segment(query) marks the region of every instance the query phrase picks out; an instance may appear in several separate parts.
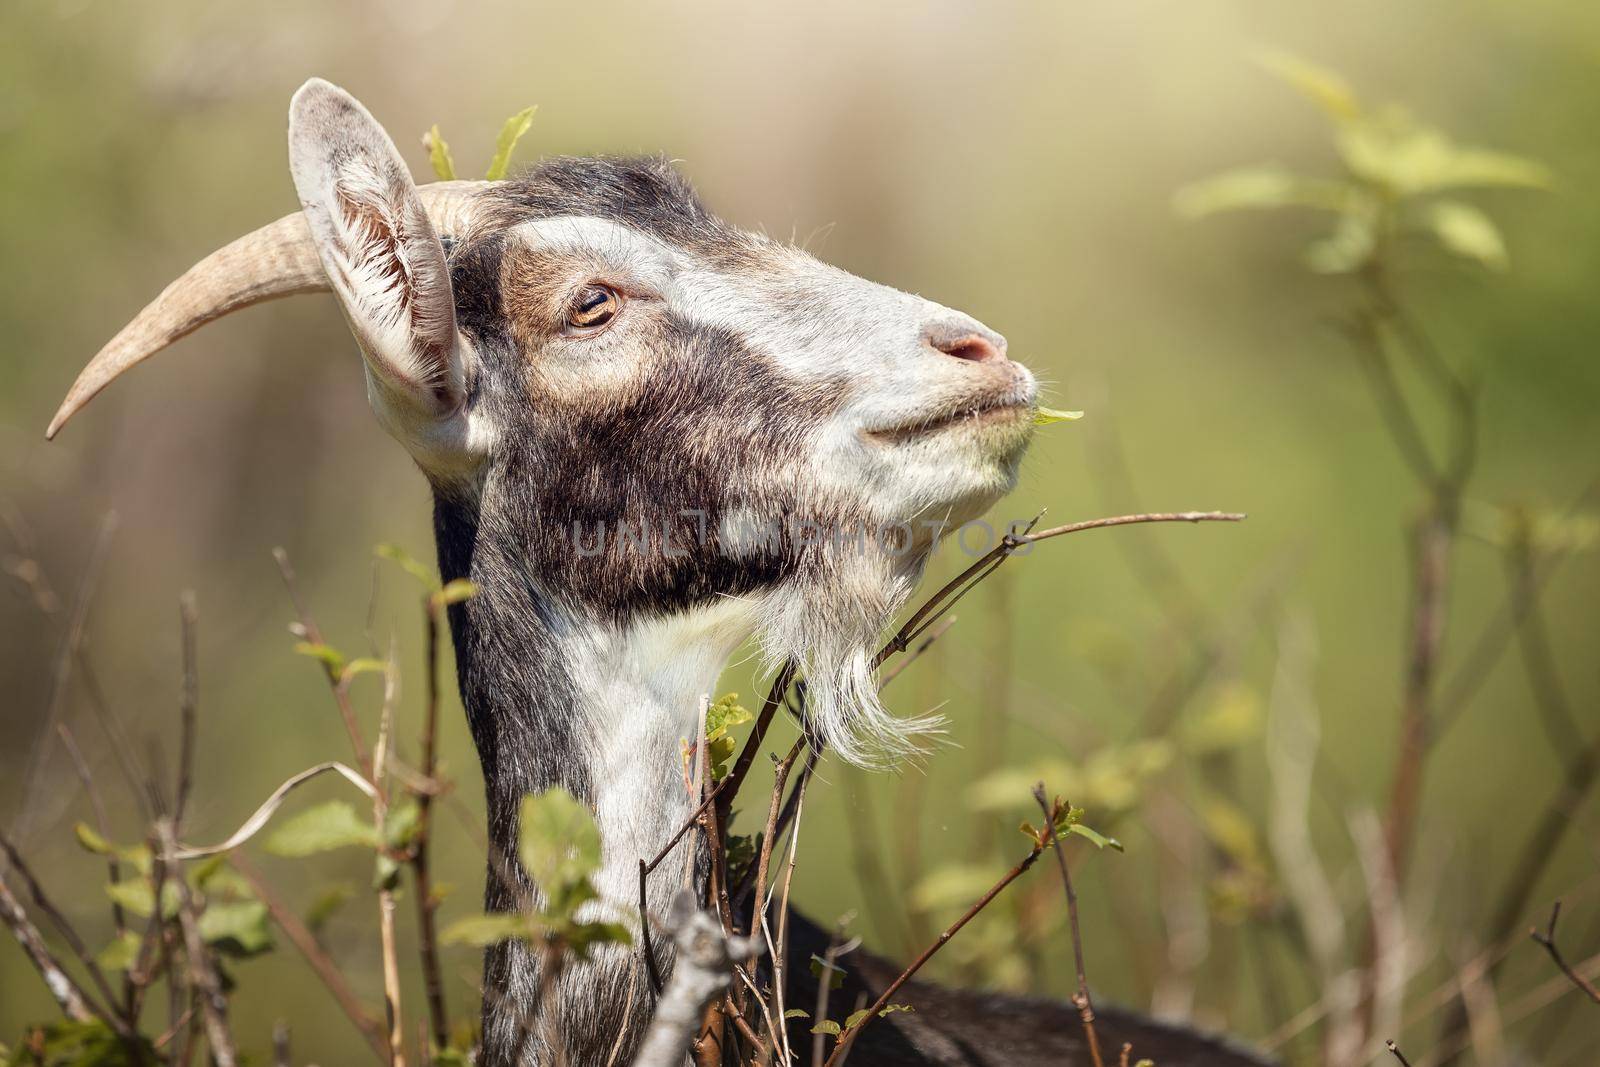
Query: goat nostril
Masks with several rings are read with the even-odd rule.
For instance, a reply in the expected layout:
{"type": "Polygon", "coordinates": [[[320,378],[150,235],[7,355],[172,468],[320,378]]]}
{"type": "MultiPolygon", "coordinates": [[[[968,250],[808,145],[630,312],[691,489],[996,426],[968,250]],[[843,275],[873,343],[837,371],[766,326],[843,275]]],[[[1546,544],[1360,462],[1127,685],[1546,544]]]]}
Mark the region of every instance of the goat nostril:
{"type": "Polygon", "coordinates": [[[994,343],[976,333],[962,336],[949,339],[938,339],[931,342],[934,348],[943,353],[958,359],[981,362],[1002,358],[1002,352],[994,343]]]}

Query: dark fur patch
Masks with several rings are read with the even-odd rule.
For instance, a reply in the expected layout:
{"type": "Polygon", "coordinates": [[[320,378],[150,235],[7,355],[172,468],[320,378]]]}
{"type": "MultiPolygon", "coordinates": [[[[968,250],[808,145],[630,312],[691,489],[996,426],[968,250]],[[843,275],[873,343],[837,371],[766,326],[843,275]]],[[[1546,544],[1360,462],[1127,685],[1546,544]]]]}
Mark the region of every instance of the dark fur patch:
{"type": "MultiPolygon", "coordinates": [[[[436,485],[435,523],[442,576],[476,581],[479,595],[450,610],[460,687],[484,771],[493,855],[485,901],[490,910],[507,909],[530,888],[514,861],[517,808],[522,795],[557,785],[592,803],[596,794],[572,708],[563,703],[574,684],[553,648],[555,631],[572,619],[587,625],[620,624],[645,615],[663,615],[773,587],[809,564],[806,554],[787,536],[754,552],[727,553],[718,531],[731,511],[779,523],[796,517],[843,524],[842,513],[818,514],[823,502],[804,499],[795,481],[811,436],[841,403],[838,388],[796,383],[740,336],[683,320],[663,305],[636,309],[627,354],[638,370],[625,386],[592,396],[571,396],[544,383],[540,363],[553,293],[582,265],[508,246],[504,230],[531,219],[563,215],[595,216],[638,228],[702,258],[722,263],[754,260],[762,243],[712,217],[673,170],[661,160],[559,160],[485,195],[487,215],[448,249],[459,323],[478,356],[468,402],[500,430],[479,485],[436,485]]],[[[558,1031],[567,1034],[573,1063],[604,1062],[624,995],[622,973],[603,970],[585,973],[589,986],[558,996],[558,1031]]],[[[536,971],[523,946],[503,945],[486,954],[485,1064],[502,1064],[515,1044],[515,1029],[493,1001],[526,1005],[533,1000],[536,971]]]]}

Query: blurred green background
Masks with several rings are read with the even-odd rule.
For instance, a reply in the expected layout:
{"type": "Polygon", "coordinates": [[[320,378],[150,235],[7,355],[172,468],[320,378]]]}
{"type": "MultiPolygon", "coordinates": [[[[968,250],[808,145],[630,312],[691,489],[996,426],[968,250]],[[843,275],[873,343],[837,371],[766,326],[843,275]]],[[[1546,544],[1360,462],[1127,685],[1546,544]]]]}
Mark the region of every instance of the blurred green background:
{"type": "MultiPolygon", "coordinates": [[[[45,788],[29,790],[25,771],[46,720],[63,628],[104,515],[119,516],[87,625],[90,658],[141,764],[172,763],[179,679],[177,594],[193,588],[200,604],[201,734],[191,840],[220,839],[288,774],[346,749],[324,682],[285,630],[292,613],[269,552],[284,545],[330,642],[355,652],[397,634],[405,665],[402,738],[413,749],[422,695],[420,620],[410,579],[370,563],[376,541],[432,558],[425,482],[369,415],[354,347],[331,299],[301,298],[244,312],[202,332],[122,381],[49,445],[42,429],[81,365],[158,290],[205,252],[295,207],[282,140],[288,95],[312,73],[354,90],[426,177],[420,133],[439,122],[464,173],[482,169],[503,116],[539,104],[519,162],[550,154],[660,152],[677,159],[714,210],[740,225],[795,239],[846,269],[968,311],[1007,335],[1011,352],[1048,382],[1048,402],[1089,414],[1042,432],[1002,520],[1049,508],[1046,524],[1146,507],[1248,510],[1248,524],[1094,532],[1041,547],[960,605],[958,626],[889,691],[902,711],[944,705],[951,743],[919,769],[869,777],[828,764],[807,800],[796,895],[822,921],[856,908],[868,944],[907,949],[900,909],[863,908],[850,829],[871,813],[890,881],[909,885],[957,861],[1000,873],[1024,843],[1012,830],[1027,806],[974,813],[972,786],[996,764],[1083,763],[1137,734],[1146,708],[1194,656],[1195,615],[1235,634],[1179,720],[1224,703],[1266,705],[1284,618],[1302,621],[1315,637],[1311,679],[1323,731],[1316,838],[1354,915],[1363,895],[1344,824],[1348,810],[1381,804],[1392,767],[1409,589],[1404,533],[1420,495],[1396,459],[1345,338],[1329,324],[1354,298],[1350,282],[1309,275],[1299,257],[1319,220],[1284,213],[1187,223],[1170,206],[1177,188],[1229,166],[1268,159],[1323,172],[1338,165],[1317,111],[1250,60],[1261,46],[1282,47],[1343,72],[1364,95],[1401,101],[1462,139],[1541,159],[1558,177],[1552,192],[1474,195],[1504,227],[1511,268],[1498,276],[1421,254],[1399,282],[1448,355],[1482,382],[1482,465],[1472,498],[1560,510],[1598,473],[1600,382],[1600,7],[1564,0],[1122,3],[743,4],[161,3],[13,0],[0,9],[0,322],[0,489],[10,583],[0,603],[0,819],[25,831],[19,843],[97,937],[106,935],[98,866],[67,830],[88,808],[59,744],[45,738],[45,788]],[[1150,548],[1166,553],[1192,596],[1140,572],[1150,548]],[[50,616],[24,578],[33,560],[61,602],[50,616]]],[[[1215,763],[1181,755],[1140,789],[1140,807],[1113,821],[1129,852],[1084,857],[1083,893],[1091,973],[1101,998],[1177,1012],[1257,1038],[1317,998],[1268,924],[1237,922],[1210,880],[1201,798],[1219,790],[1215,763]]],[[[1500,873],[1559,774],[1513,650],[1443,738],[1430,767],[1412,902],[1429,923],[1419,1001],[1473,944],[1500,873]]],[[[1016,935],[1057,905],[1052,873],[1045,871],[941,963],[944,975],[1066,994],[1072,968],[1060,929],[1016,935]]],[[[293,1021],[297,1055],[332,1062],[364,1053],[322,990],[288,947],[238,968],[240,1041],[264,1051],[274,1018],[293,1021]]],[[[1566,562],[1544,600],[1558,664],[1583,726],[1595,730],[1598,561],[1586,554],[1566,562]]],[[[1570,957],[1600,951],[1593,802],[1534,893],[1533,913],[1570,888],[1570,957]]],[[[1457,668],[1506,593],[1498,554],[1469,540],[1458,554],[1444,667],[1457,668]]],[[[373,1003],[378,993],[377,944],[365,896],[332,921],[325,938],[373,1003]]],[[[1259,835],[1269,810],[1259,733],[1246,728],[1222,770],[1226,793],[1259,835]]],[[[13,943],[0,940],[0,1042],[51,1007],[13,943]]],[[[110,749],[74,683],[62,708],[107,787],[124,838],[139,833],[110,749]]],[[[445,918],[476,909],[480,847],[447,816],[436,867],[454,887],[445,918]]],[[[367,859],[259,862],[295,904],[310,902],[312,881],[367,881],[367,859]]],[[[1540,1027],[1543,1015],[1512,1016],[1515,995],[1549,977],[1548,960],[1528,945],[1500,976],[1511,1034],[1540,1027]]],[[[443,749],[471,810],[482,807],[471,745],[453,695],[443,749]]],[[[474,998],[476,953],[451,951],[448,993],[459,1016],[474,998]]],[[[1600,1043],[1593,1011],[1567,1022],[1549,1063],[1600,1043]]],[[[729,673],[728,688],[755,691],[748,664],[729,673]]],[[[332,781],[294,803],[340,794],[332,781]]],[[[1407,1031],[1426,1043],[1432,1016],[1407,1031]]]]}

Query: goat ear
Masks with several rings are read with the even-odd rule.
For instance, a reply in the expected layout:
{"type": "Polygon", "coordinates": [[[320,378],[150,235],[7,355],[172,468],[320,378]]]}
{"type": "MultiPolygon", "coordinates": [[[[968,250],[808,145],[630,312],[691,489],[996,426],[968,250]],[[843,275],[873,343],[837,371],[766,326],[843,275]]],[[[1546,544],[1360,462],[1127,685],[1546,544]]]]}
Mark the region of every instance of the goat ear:
{"type": "Polygon", "coordinates": [[[466,395],[465,345],[457,330],[452,290],[443,248],[405,165],[387,133],[358,101],[345,91],[321,79],[311,79],[294,94],[289,112],[289,151],[291,171],[320,260],[363,353],[368,373],[369,395],[381,419],[404,441],[435,436],[430,430],[460,412],[466,395]]]}

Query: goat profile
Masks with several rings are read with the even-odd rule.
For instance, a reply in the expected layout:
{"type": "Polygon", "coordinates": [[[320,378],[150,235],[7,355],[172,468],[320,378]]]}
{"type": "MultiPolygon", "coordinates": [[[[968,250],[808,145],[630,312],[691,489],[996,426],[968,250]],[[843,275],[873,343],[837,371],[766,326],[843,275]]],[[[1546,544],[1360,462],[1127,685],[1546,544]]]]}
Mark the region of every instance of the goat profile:
{"type": "MultiPolygon", "coordinates": [[[[484,774],[492,854],[515,857],[517,804],[524,795],[560,785],[594,809],[604,840],[599,906],[630,923],[638,859],[653,855],[691,811],[680,768],[680,741],[696,736],[699,710],[734,648],[754,636],[775,663],[792,657],[803,669],[811,727],[843,758],[868,765],[902,756],[931,722],[892,718],[879,703],[870,660],[875,638],[914,590],[939,528],[975,517],[1011,488],[1028,439],[1037,388],[1030,372],[1007,357],[1005,339],[967,315],[837,270],[794,248],[736,228],[710,214],[669,164],[657,159],[558,159],[513,180],[415,185],[391,140],[365,108],[341,89],[313,79],[291,101],[289,164],[303,209],[213,253],[170,286],[92,360],[61,405],[49,436],[119,374],[210,320],[276,296],[332,290],[362,351],[370,403],[382,424],[409,452],[432,486],[439,567],[444,579],[471,578],[479,594],[450,610],[459,686],[484,774]],[[884,538],[805,537],[805,530],[893,531],[884,538]]],[[[538,986],[538,959],[512,941],[488,950],[482,1064],[506,1065],[521,1046],[524,1064],[604,1065],[624,1027],[620,1063],[627,1063],[649,1017],[645,982],[629,980],[634,957],[614,946],[562,970],[535,1039],[520,1046],[512,1032],[538,986]]],[[[868,1028],[854,1053],[863,1065],[1086,1063],[1075,1016],[1061,1004],[955,993],[914,982],[906,996],[931,1008],[868,1028]]],[[[1166,1067],[1260,1062],[1188,1031],[1109,1011],[1102,1025],[1166,1067]]],[[[485,903],[497,911],[537,889],[512,862],[513,887],[491,869],[485,903]]],[[[816,929],[801,923],[790,974],[803,974],[816,929]]],[[[664,914],[678,887],[663,877],[651,884],[650,909],[664,914]]],[[[869,958],[850,981],[883,983],[869,958]]]]}

